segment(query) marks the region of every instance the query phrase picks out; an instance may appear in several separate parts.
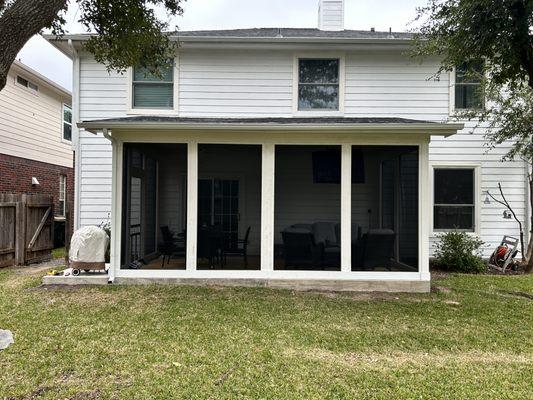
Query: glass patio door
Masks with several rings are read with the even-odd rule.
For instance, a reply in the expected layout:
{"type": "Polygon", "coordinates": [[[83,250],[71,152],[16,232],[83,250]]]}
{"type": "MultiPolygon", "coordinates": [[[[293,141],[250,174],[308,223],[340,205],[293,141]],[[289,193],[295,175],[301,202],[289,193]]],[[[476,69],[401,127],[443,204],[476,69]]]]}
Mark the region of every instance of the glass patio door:
{"type": "Polygon", "coordinates": [[[224,246],[227,248],[233,248],[237,247],[239,224],[239,180],[233,179],[221,179],[210,178],[206,179],[199,179],[198,190],[198,219],[199,227],[216,226],[221,226],[224,238],[224,246]]]}

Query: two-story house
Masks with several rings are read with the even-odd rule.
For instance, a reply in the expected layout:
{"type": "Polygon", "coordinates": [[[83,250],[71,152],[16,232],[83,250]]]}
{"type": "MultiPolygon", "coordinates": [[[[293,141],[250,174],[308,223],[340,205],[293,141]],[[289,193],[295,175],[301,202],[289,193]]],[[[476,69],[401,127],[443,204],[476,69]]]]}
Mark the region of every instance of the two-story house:
{"type": "Polygon", "coordinates": [[[457,228],[480,236],[489,245],[495,245],[503,234],[517,234],[516,224],[502,216],[503,209],[493,202],[486,205],[484,192],[501,182],[518,215],[526,217],[526,166],[520,162],[500,162],[505,146],[486,153],[483,130],[473,122],[455,123],[448,120],[457,109],[483,106],[474,89],[476,82],[464,80],[461,70],[433,78],[440,61],[432,58],[421,64],[406,54],[413,42],[409,33],[345,30],[343,0],[320,0],[318,29],[273,28],[177,32],[171,37],[180,43],[176,55],[159,77],[133,67],[124,74],[109,72],[82,48],[89,35],[69,35],[61,39],[47,38],[74,61],[73,139],[77,154],[75,210],[77,227],[100,223],[112,217],[110,281],[135,281],[214,282],[225,284],[313,287],[333,287],[339,289],[429,291],[429,257],[438,233],[457,228]]]}
{"type": "Polygon", "coordinates": [[[54,213],[59,237],[63,233],[67,207],[73,207],[74,177],[72,139],[73,129],[71,105],[72,97],[69,91],[30,68],[19,61],[15,61],[9,71],[6,86],[0,92],[0,193],[27,194],[46,194],[54,197],[54,213]]]}

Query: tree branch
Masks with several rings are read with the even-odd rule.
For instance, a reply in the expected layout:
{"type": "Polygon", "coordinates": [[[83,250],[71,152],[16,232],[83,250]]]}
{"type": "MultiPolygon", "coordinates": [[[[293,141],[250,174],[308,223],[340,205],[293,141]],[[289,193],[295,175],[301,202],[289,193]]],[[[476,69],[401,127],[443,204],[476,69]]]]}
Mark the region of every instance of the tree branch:
{"type": "Polygon", "coordinates": [[[528,17],[528,14],[524,0],[517,0],[512,2],[509,6],[512,21],[515,26],[512,43],[522,66],[528,75],[528,86],[533,89],[533,53],[531,47],[531,40],[529,31],[530,29],[528,17]]]}
{"type": "Polygon", "coordinates": [[[523,229],[522,222],[518,218],[516,214],[510,205],[505,196],[500,182],[498,184],[499,191],[503,201],[501,201],[493,196],[488,190],[486,192],[488,196],[498,203],[506,207],[511,213],[513,217],[518,224],[519,225],[520,237],[522,260],[526,260],[526,254],[525,254],[523,229]]]}
{"type": "Polygon", "coordinates": [[[51,25],[58,15],[60,11],[66,7],[67,0],[17,0],[8,7],[3,13],[0,18],[0,91],[5,87],[8,72],[17,54],[31,37],[38,33],[44,28],[51,25]]]}

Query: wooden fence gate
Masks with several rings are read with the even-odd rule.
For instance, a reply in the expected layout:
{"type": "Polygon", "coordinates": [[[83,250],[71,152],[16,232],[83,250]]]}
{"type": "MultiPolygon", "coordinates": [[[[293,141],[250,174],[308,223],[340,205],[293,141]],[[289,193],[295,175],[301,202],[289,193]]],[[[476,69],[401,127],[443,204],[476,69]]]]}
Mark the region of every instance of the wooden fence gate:
{"type": "Polygon", "coordinates": [[[10,194],[0,194],[0,267],[15,265],[22,265],[41,261],[50,258],[54,240],[53,230],[54,216],[54,204],[52,196],[42,195],[10,194]]]}

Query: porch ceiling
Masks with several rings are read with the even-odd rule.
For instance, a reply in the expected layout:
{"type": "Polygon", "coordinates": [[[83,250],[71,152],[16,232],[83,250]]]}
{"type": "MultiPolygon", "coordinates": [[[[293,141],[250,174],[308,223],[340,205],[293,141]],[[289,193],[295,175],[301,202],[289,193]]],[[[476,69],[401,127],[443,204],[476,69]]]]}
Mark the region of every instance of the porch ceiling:
{"type": "Polygon", "coordinates": [[[459,130],[463,129],[464,125],[456,123],[441,123],[419,120],[391,117],[324,117],[238,118],[198,118],[163,116],[132,116],[128,117],[83,121],[77,124],[79,128],[83,128],[91,132],[96,133],[105,129],[139,129],[162,130],[219,130],[223,131],[248,130],[287,130],[296,131],[300,130],[311,131],[330,130],[348,132],[362,131],[399,132],[406,132],[430,135],[449,136],[455,134],[459,130]]]}

